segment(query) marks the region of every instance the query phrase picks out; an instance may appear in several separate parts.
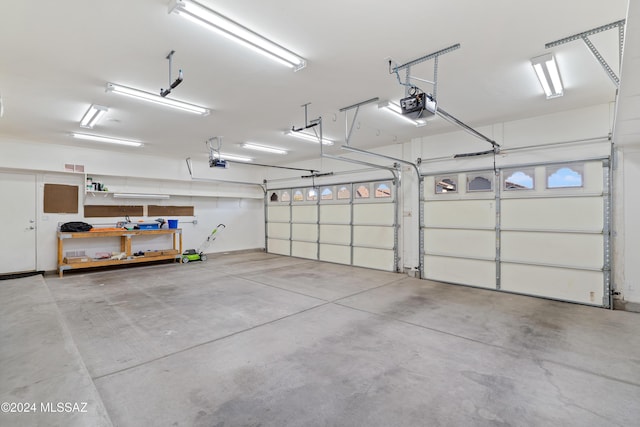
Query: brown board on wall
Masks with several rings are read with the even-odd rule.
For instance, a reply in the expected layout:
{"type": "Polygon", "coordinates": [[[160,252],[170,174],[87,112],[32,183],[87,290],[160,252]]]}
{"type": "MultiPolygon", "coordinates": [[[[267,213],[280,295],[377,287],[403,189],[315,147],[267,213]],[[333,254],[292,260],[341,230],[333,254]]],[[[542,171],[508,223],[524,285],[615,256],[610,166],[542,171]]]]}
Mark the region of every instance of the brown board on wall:
{"type": "Polygon", "coordinates": [[[78,213],[78,195],[79,187],[76,185],[70,185],[52,184],[44,183],[44,190],[43,213],[78,213]]]}
{"type": "Polygon", "coordinates": [[[148,205],[148,216],[194,216],[194,206],[166,206],[148,205]]]}
{"type": "Polygon", "coordinates": [[[129,215],[130,216],[143,216],[143,206],[125,206],[103,205],[84,205],[84,217],[121,217],[129,215]]]}

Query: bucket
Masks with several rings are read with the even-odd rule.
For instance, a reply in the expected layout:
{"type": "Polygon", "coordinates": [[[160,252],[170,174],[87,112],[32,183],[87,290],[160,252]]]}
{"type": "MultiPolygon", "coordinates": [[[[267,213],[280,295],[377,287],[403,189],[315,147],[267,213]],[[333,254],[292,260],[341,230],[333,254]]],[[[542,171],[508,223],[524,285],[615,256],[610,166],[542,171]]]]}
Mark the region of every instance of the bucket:
{"type": "Polygon", "coordinates": [[[168,228],[171,229],[177,229],[178,227],[178,220],[176,219],[169,219],[168,222],[168,228]]]}

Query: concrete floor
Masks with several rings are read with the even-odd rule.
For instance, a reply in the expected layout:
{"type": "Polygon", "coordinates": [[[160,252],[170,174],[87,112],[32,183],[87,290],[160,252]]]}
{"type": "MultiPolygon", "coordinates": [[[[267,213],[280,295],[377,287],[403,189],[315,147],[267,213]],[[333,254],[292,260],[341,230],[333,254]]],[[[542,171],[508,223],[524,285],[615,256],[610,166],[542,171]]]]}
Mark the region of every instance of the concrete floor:
{"type": "Polygon", "coordinates": [[[640,426],[640,315],[412,279],[402,275],[252,252],[214,256],[204,263],[170,264],[87,273],[69,273],[62,279],[42,276],[0,282],[0,393],[2,402],[36,402],[37,413],[0,413],[1,426],[328,426],[640,426]],[[86,413],[43,412],[39,402],[87,402],[86,413]]]}

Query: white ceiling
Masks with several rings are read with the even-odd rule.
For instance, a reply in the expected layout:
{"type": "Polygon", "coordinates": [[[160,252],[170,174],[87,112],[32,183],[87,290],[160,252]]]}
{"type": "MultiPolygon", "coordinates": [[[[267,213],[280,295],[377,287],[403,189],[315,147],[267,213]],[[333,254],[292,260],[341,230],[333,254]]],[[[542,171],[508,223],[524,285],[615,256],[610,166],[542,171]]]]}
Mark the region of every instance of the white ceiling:
{"type": "MultiPolygon", "coordinates": [[[[223,136],[223,152],[249,155],[261,163],[274,164],[318,156],[316,144],[302,142],[284,135],[285,130],[305,124],[302,104],[310,102],[309,118],[324,117],[324,135],[344,142],[345,118],[339,109],[375,97],[398,100],[405,91],[388,72],[388,57],[400,64],[460,42],[461,48],[439,58],[438,104],[469,125],[474,126],[567,110],[615,100],[615,86],[580,40],[551,49],[557,58],[565,85],[565,96],[546,101],[529,61],[532,57],[546,53],[545,43],[625,18],[628,0],[541,0],[525,2],[498,0],[373,2],[361,0],[325,0],[317,3],[294,0],[251,1],[205,0],[201,2],[303,56],[309,65],[297,73],[167,11],[167,0],[58,1],[5,1],[0,18],[0,91],[4,106],[4,117],[0,119],[0,138],[102,148],[180,158],[208,154],[204,142],[212,136],[223,136]],[[169,65],[165,55],[174,49],[174,73],[183,68],[184,81],[169,97],[212,108],[210,116],[202,117],[104,92],[107,81],[155,92],[169,84],[169,65]],[[141,148],[114,147],[73,140],[68,133],[82,130],[77,123],[91,103],[109,106],[109,113],[91,133],[141,140],[146,144],[141,148]],[[248,141],[290,149],[287,157],[244,150],[237,144],[248,141]]],[[[439,118],[419,129],[371,105],[361,107],[351,143],[361,149],[407,141],[414,137],[451,131],[455,127],[439,118]]],[[[617,30],[610,30],[591,38],[619,75],[617,30]]],[[[433,60],[412,68],[412,75],[432,80],[433,60]]],[[[340,142],[332,149],[339,151],[340,142]]]]}

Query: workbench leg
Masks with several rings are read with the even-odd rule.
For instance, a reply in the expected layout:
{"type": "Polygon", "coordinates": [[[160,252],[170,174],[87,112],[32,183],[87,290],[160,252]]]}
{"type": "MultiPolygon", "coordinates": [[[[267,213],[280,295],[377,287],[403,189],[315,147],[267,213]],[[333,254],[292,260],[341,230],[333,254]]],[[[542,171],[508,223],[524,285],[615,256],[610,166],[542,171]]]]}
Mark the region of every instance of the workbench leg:
{"type": "Polygon", "coordinates": [[[64,240],[59,237],[58,238],[57,256],[58,258],[58,265],[60,277],[62,277],[62,271],[60,268],[63,262],[63,241],[64,240]]]}

